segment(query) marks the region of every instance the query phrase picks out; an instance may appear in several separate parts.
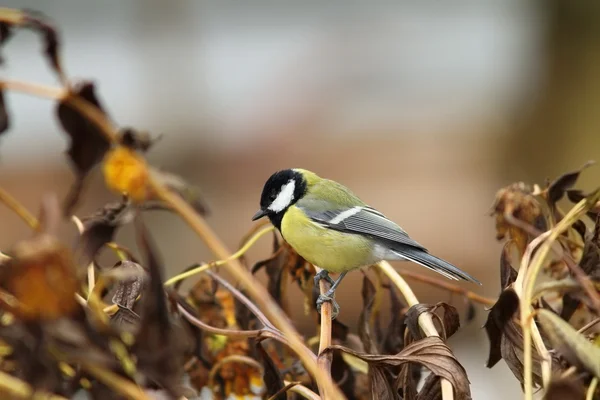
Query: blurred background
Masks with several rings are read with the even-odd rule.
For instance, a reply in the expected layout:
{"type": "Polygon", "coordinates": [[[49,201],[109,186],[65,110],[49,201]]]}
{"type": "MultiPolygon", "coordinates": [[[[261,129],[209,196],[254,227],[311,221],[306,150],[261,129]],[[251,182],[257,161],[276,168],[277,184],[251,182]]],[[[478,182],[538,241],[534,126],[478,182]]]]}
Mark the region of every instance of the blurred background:
{"type": "MultiPolygon", "coordinates": [[[[344,1],[315,2],[133,1],[124,2],[4,0],[4,6],[36,9],[54,18],[62,34],[64,64],[70,77],[94,79],[101,99],[114,121],[164,136],[148,157],[153,164],[180,174],[201,188],[212,212],[208,220],[231,249],[249,228],[265,179],[278,168],[303,167],[344,184],[406,229],[418,242],[482,280],[483,287],[463,286],[493,298],[499,291],[498,265],[501,246],[495,239],[494,220],[488,215],[496,190],[515,181],[543,182],[599,156],[600,52],[600,3],[591,1],[467,1],[371,2],[356,6],[344,1]]],[[[0,184],[33,211],[37,210],[42,193],[55,192],[63,199],[74,177],[65,159],[66,137],[59,129],[52,102],[15,93],[7,93],[12,129],[0,139],[0,184]]],[[[478,305],[476,318],[449,341],[469,373],[474,399],[503,399],[519,397],[521,387],[502,361],[491,370],[484,368],[489,344],[482,329],[487,311],[478,305]]],[[[171,275],[194,262],[212,260],[212,256],[185,224],[169,214],[156,214],[147,219],[171,275]]],[[[41,45],[36,34],[23,30],[4,45],[2,77],[57,85],[40,53],[41,45]]],[[[337,292],[342,322],[355,326],[361,304],[356,295],[362,280],[361,273],[352,273],[337,292]]],[[[18,218],[0,206],[0,248],[5,249],[31,233],[18,218]]],[[[116,197],[106,191],[97,170],[92,176],[78,215],[84,215],[116,197]]],[[[422,302],[451,301],[448,293],[415,283],[414,289],[422,302]]],[[[600,173],[597,166],[585,172],[579,184],[584,189],[596,188],[600,173]]],[[[314,322],[302,315],[302,304],[292,304],[301,330],[312,335],[314,322]]],[[[249,255],[251,262],[267,256],[271,240],[263,240],[249,255]]],[[[117,240],[134,247],[132,229],[122,229],[117,240]]],[[[65,240],[75,239],[74,227],[65,226],[65,240]]],[[[398,263],[398,267],[428,273],[414,265],[398,263]]],[[[462,299],[454,298],[456,306],[464,310],[462,299]]]]}

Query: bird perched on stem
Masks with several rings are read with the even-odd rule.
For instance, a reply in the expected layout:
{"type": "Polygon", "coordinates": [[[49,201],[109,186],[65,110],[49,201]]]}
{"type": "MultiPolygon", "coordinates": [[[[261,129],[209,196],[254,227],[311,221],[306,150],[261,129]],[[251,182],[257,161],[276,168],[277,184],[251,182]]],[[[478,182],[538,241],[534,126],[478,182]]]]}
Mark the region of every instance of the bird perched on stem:
{"type": "Polygon", "coordinates": [[[430,254],[427,249],[409,237],[403,229],[375,209],[367,205],[347,188],[337,182],[319,177],[315,173],[302,169],[285,169],[275,173],[265,182],[260,201],[260,210],[253,216],[252,221],[267,216],[279,231],[286,242],[301,256],[309,262],[323,270],[315,276],[315,285],[323,278],[331,284],[331,288],[317,299],[318,312],[325,301],[333,302],[333,319],[339,312],[339,307],[333,298],[335,291],[347,273],[353,269],[374,264],[383,260],[409,260],[439,273],[450,279],[457,280],[461,279],[480,284],[476,279],[449,263],[430,254]],[[335,281],[329,276],[329,272],[341,274],[335,281]]]}

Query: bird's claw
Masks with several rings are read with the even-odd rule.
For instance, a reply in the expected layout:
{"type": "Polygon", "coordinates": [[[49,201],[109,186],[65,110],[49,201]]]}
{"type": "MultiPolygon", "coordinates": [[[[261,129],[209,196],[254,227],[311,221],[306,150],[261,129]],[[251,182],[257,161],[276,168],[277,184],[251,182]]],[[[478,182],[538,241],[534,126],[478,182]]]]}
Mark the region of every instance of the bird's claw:
{"type": "Polygon", "coordinates": [[[330,302],[332,306],[332,315],[331,319],[334,320],[338,316],[340,309],[339,305],[338,304],[335,300],[332,293],[331,295],[325,294],[320,294],[317,299],[316,303],[317,309],[317,310],[321,315],[321,310],[323,303],[328,302],[330,302]]]}
{"type": "Polygon", "coordinates": [[[328,271],[322,269],[322,270],[317,273],[314,278],[314,285],[318,287],[320,281],[324,279],[325,280],[331,285],[333,285],[335,281],[329,276],[328,271]]]}

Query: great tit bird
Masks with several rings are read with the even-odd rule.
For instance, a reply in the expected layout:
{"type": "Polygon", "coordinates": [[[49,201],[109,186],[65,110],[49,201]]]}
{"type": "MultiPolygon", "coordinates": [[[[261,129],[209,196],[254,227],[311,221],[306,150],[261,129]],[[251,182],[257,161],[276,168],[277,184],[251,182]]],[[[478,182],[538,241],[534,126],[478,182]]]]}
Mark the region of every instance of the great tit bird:
{"type": "Polygon", "coordinates": [[[402,228],[362,201],[347,188],[337,182],[319,177],[315,173],[302,169],[285,169],[275,173],[265,182],[260,201],[260,209],[252,218],[253,222],[267,215],[271,222],[280,232],[285,241],[302,257],[322,270],[315,278],[315,286],[323,278],[331,284],[331,288],[316,301],[319,312],[324,301],[332,301],[334,318],[339,311],[339,307],[333,298],[334,292],[349,271],[361,267],[371,265],[383,260],[409,260],[437,272],[450,279],[457,280],[461,279],[480,284],[476,279],[449,263],[430,254],[427,249],[409,237],[402,228]],[[341,273],[335,282],[327,272],[341,273]]]}

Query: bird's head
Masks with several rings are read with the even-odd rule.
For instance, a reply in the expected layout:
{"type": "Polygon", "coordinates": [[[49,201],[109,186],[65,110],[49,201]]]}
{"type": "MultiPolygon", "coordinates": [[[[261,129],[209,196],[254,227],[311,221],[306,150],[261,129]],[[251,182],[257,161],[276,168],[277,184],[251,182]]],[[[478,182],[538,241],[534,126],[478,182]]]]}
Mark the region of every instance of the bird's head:
{"type": "Polygon", "coordinates": [[[286,169],[274,173],[266,182],[263,189],[260,201],[260,209],[252,218],[253,222],[267,215],[273,224],[279,227],[279,224],[274,222],[280,222],[283,215],[288,208],[304,196],[307,189],[307,180],[302,169],[286,169]]]}

